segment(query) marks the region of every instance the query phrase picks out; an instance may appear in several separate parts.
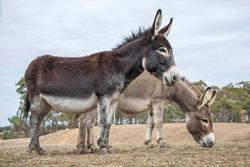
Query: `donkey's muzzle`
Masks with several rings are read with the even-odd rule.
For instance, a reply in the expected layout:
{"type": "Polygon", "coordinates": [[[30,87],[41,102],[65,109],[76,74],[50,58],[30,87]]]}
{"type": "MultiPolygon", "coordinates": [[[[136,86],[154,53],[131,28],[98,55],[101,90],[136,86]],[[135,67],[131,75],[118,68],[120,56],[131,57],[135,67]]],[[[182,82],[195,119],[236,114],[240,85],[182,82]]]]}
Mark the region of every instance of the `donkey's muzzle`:
{"type": "Polygon", "coordinates": [[[172,66],[169,70],[163,73],[163,82],[168,86],[172,86],[178,81],[180,77],[178,72],[177,71],[175,66],[172,66]]]}
{"type": "Polygon", "coordinates": [[[215,141],[209,140],[211,141],[205,142],[204,142],[200,145],[203,147],[209,148],[214,146],[215,145],[215,141]]]}
{"type": "Polygon", "coordinates": [[[209,148],[214,146],[215,144],[215,138],[214,133],[209,133],[209,134],[201,138],[200,143],[202,147],[204,147],[209,148]]]}
{"type": "Polygon", "coordinates": [[[211,147],[215,145],[215,141],[210,140],[208,143],[208,147],[211,147]]]}

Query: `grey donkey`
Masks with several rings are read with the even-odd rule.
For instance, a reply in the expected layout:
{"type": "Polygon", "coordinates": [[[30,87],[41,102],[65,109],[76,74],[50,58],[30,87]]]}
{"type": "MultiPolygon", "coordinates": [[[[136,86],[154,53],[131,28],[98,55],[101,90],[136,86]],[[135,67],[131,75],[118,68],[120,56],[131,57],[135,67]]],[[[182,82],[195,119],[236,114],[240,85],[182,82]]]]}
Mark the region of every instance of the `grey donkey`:
{"type": "MultiPolygon", "coordinates": [[[[210,107],[216,96],[217,90],[208,87],[203,93],[198,91],[186,81],[181,80],[171,87],[165,85],[158,79],[145,71],[130,84],[119,99],[117,110],[128,115],[135,115],[144,112],[148,112],[147,127],[145,142],[144,142],[147,147],[152,147],[152,132],[155,126],[156,130],[156,137],[158,145],[161,147],[165,146],[165,142],[163,138],[163,120],[164,106],[167,102],[172,101],[176,103],[186,114],[186,126],[189,132],[198,143],[203,147],[212,147],[215,143],[215,136],[213,132],[213,124],[212,113],[210,107]]],[[[93,111],[82,115],[79,117],[80,123],[79,134],[77,148],[82,149],[81,153],[92,152],[95,150],[93,132],[94,122],[96,118],[95,108],[93,111]],[[87,139],[86,144],[85,139],[87,139]]]]}

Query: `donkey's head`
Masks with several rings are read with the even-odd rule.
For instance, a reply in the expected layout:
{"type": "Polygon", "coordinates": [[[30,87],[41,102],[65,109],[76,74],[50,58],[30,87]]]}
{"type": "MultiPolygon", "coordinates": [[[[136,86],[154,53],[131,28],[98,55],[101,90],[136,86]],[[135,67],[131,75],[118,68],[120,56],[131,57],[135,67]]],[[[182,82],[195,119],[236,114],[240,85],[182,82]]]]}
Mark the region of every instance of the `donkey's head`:
{"type": "Polygon", "coordinates": [[[196,111],[192,112],[187,112],[186,117],[186,125],[188,130],[196,141],[203,147],[212,147],[215,143],[215,136],[213,130],[213,122],[211,109],[210,107],[214,100],[216,96],[217,91],[209,87],[208,87],[198,101],[196,109],[196,111]]]}
{"type": "Polygon", "coordinates": [[[145,37],[150,43],[150,47],[147,48],[144,55],[142,64],[143,64],[144,69],[151,73],[153,75],[160,79],[166,84],[169,86],[174,86],[175,82],[179,80],[179,75],[177,71],[176,72],[176,67],[173,54],[171,45],[170,44],[166,38],[168,35],[170,31],[172,24],[173,19],[171,17],[169,24],[164,27],[160,29],[162,17],[162,13],[160,9],[159,9],[156,14],[153,24],[149,31],[149,33],[145,37]]]}

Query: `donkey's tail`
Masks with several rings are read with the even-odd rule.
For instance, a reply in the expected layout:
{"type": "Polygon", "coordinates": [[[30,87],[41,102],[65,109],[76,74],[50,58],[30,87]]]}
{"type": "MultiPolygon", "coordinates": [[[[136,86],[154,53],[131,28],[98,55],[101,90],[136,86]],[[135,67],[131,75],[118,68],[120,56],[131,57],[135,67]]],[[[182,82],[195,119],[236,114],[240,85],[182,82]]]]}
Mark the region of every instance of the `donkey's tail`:
{"type": "Polygon", "coordinates": [[[24,119],[25,117],[26,121],[29,114],[30,108],[30,103],[28,95],[28,93],[26,93],[26,94],[23,107],[22,110],[22,115],[24,119]]]}

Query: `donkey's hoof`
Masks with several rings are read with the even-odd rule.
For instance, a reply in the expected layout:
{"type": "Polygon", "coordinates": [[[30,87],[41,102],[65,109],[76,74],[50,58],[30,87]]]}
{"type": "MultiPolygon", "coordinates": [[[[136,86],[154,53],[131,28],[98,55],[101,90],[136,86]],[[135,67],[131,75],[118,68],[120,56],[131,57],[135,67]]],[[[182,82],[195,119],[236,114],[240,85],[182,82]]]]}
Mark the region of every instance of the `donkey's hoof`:
{"type": "Polygon", "coordinates": [[[94,145],[90,145],[92,146],[88,146],[89,152],[91,153],[95,153],[97,151],[97,147],[94,145]]]}
{"type": "Polygon", "coordinates": [[[44,149],[40,148],[39,147],[36,151],[38,155],[45,155],[46,154],[44,149]]]}
{"type": "Polygon", "coordinates": [[[37,149],[34,145],[30,145],[29,147],[29,151],[27,152],[31,153],[34,149],[36,152],[37,149]]]}
{"type": "Polygon", "coordinates": [[[157,144],[160,148],[164,148],[168,146],[167,145],[165,141],[161,138],[157,140],[157,144]]]}
{"type": "Polygon", "coordinates": [[[161,143],[159,143],[158,146],[160,148],[166,148],[167,147],[167,143],[163,142],[161,143]]]}
{"type": "Polygon", "coordinates": [[[76,147],[78,149],[83,149],[85,146],[82,144],[77,144],[76,147]]]}
{"type": "Polygon", "coordinates": [[[29,148],[28,152],[30,153],[35,149],[31,149],[29,148]]]}
{"type": "Polygon", "coordinates": [[[151,142],[145,146],[147,147],[145,148],[149,149],[154,148],[154,146],[152,142],[151,142]]]}
{"type": "Polygon", "coordinates": [[[146,141],[145,139],[144,144],[147,145],[152,142],[151,141],[150,139],[149,139],[147,140],[146,141]]]}
{"type": "Polygon", "coordinates": [[[154,147],[154,146],[151,140],[147,140],[145,141],[144,142],[144,143],[146,147],[146,149],[149,149],[154,147]]]}
{"type": "Polygon", "coordinates": [[[80,154],[88,154],[89,152],[87,148],[85,147],[84,147],[80,149],[80,154]]]}
{"type": "Polygon", "coordinates": [[[157,140],[157,144],[159,148],[166,148],[167,146],[167,144],[162,138],[157,140]]]}

